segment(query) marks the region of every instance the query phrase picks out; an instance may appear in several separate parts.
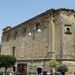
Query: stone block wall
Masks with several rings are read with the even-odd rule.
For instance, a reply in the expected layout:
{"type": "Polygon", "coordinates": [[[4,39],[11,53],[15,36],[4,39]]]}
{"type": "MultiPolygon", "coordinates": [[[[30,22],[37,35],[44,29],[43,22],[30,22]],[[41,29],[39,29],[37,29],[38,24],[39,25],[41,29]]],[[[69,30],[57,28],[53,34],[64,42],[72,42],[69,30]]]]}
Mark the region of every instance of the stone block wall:
{"type": "MultiPolygon", "coordinates": [[[[41,66],[43,62],[43,58],[44,59],[50,58],[60,59],[64,59],[66,60],[61,62],[66,63],[64,64],[68,65],[69,70],[68,75],[70,74],[70,75],[74,73],[75,66],[74,62],[75,64],[75,12],[68,10],[50,10],[50,12],[48,11],[40,16],[40,15],[37,17],[23,23],[15,27],[8,29],[8,31],[3,32],[2,41],[1,54],[9,55],[13,55],[13,47],[15,47],[15,56],[17,59],[18,60],[22,60],[26,61],[33,60],[37,61],[37,64],[36,62],[33,64],[38,65],[38,63],[40,63],[41,66]],[[37,22],[41,25],[38,26],[40,26],[41,32],[37,32],[35,25],[37,22]],[[33,34],[31,36],[27,34],[30,32],[33,34]],[[39,60],[42,60],[42,61],[39,62],[39,60]],[[33,30],[35,29],[36,31],[33,30]]],[[[48,66],[48,60],[46,66],[48,66]]],[[[31,62],[26,63],[28,64],[31,62]]]]}

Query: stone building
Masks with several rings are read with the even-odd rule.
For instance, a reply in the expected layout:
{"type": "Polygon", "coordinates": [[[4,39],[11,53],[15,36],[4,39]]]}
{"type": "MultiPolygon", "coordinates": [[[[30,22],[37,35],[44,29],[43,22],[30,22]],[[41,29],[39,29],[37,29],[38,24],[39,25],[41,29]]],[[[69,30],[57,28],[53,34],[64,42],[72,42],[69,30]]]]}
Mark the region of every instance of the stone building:
{"type": "Polygon", "coordinates": [[[66,64],[68,67],[69,68],[68,75],[73,75],[75,71],[75,11],[70,9],[50,9],[43,13],[28,20],[14,27],[9,27],[9,26],[3,29],[2,41],[1,46],[1,54],[6,55],[12,55],[16,57],[17,58],[17,62],[16,62],[15,66],[19,68],[16,69],[20,72],[23,72],[28,73],[32,71],[33,73],[37,72],[38,67],[39,68],[42,68],[42,70],[46,70],[49,71],[48,61],[55,58],[56,59],[61,60],[61,62],[66,64]]]}

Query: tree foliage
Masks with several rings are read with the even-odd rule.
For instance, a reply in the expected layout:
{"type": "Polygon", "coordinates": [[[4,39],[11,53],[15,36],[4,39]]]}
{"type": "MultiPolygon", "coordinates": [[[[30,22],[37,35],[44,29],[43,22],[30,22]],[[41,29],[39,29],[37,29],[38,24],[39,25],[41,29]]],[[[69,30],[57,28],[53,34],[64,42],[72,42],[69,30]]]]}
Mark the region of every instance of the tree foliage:
{"type": "Polygon", "coordinates": [[[68,67],[64,64],[60,64],[57,68],[57,71],[62,72],[64,72],[68,71],[68,67]]]}
{"type": "Polygon", "coordinates": [[[0,67],[6,67],[7,68],[14,65],[16,61],[16,58],[14,56],[8,55],[0,55],[0,67]]]}
{"type": "Polygon", "coordinates": [[[49,66],[51,69],[56,68],[57,68],[58,64],[58,63],[59,62],[54,59],[53,59],[49,61],[49,66]]]}

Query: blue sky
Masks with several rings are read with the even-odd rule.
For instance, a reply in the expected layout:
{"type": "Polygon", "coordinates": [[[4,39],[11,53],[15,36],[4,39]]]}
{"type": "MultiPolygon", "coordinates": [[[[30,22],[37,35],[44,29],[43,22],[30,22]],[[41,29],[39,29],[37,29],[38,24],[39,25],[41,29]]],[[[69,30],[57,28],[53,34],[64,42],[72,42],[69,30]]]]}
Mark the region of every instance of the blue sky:
{"type": "Polygon", "coordinates": [[[49,9],[54,8],[68,8],[75,9],[75,0],[0,0],[0,38],[2,34],[2,29],[6,27],[7,26],[12,26],[12,27],[21,23],[21,22],[25,22],[24,21],[33,17],[49,9]]]}

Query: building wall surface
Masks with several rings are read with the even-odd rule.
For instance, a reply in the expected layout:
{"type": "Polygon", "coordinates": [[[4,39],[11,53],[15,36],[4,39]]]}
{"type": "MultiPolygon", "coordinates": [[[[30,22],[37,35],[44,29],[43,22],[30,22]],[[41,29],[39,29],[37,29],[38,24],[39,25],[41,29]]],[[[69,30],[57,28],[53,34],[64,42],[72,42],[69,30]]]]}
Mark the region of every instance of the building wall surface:
{"type": "Polygon", "coordinates": [[[1,53],[1,54],[8,55],[13,55],[13,47],[15,47],[15,56],[19,62],[17,62],[17,64],[20,63],[27,63],[28,67],[28,71],[29,71],[29,67],[31,63],[31,61],[34,62],[35,67],[36,65],[35,69],[35,71],[38,66],[46,67],[44,68],[48,70],[49,70],[48,62],[49,60],[47,59],[53,59],[53,58],[57,59],[61,59],[63,64],[64,62],[69,68],[69,70],[67,74],[69,75],[73,75],[75,71],[74,72],[75,66],[75,12],[73,10],[63,9],[59,9],[57,10],[53,10],[45,11],[47,12],[40,14],[42,15],[36,16],[36,17],[29,20],[17,26],[12,28],[8,27],[3,30],[2,42],[1,53]],[[39,32],[38,33],[37,28],[40,28],[41,30],[41,32],[39,32]],[[29,35],[30,31],[32,34],[33,35],[29,35]],[[38,27],[35,25],[38,24],[38,27]]]}

